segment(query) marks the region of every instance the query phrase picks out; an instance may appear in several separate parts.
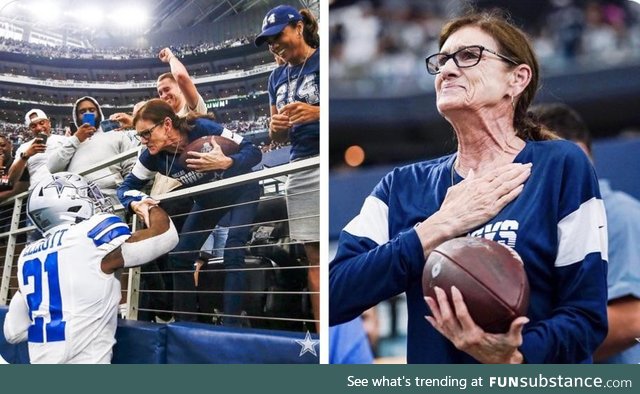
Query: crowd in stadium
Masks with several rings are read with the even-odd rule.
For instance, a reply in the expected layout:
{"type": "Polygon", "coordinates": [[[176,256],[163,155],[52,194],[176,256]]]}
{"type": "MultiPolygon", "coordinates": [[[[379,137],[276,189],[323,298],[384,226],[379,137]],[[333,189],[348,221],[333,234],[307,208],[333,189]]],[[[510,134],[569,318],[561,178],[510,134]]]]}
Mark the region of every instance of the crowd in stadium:
{"type": "MultiPolygon", "coordinates": [[[[423,71],[416,64],[423,63],[426,56],[438,51],[437,38],[441,28],[447,19],[439,3],[415,3],[402,6],[391,6],[384,2],[361,1],[346,9],[338,17],[330,19],[330,62],[332,78],[355,78],[378,77],[382,78],[407,77],[423,71]]],[[[630,2],[624,7],[615,2],[603,0],[583,3],[568,1],[559,1],[553,10],[537,19],[515,20],[526,24],[522,26],[532,38],[534,47],[543,67],[549,70],[558,70],[569,65],[612,65],[621,63],[630,58],[640,56],[640,11],[635,3],[630,2]]]]}
{"type": "MultiPolygon", "coordinates": [[[[152,95],[132,106],[113,106],[109,92],[99,97],[53,89],[51,94],[6,87],[0,94],[5,100],[18,104],[18,109],[2,110],[20,117],[0,123],[0,133],[12,146],[4,142],[7,181],[0,202],[29,190],[28,214],[37,211],[33,207],[52,181],[72,189],[84,181],[59,173],[64,170],[77,175],[93,165],[120,155],[131,155],[141,145],[146,146],[137,155],[83,176],[98,187],[102,200],[112,206],[120,204],[126,209],[108,220],[115,223],[126,220],[126,215],[136,214],[151,230],[156,222],[149,220],[161,202],[154,199],[178,188],[187,188],[250,173],[261,168],[262,153],[285,146],[292,131],[291,152],[285,152],[285,161],[317,156],[319,152],[319,41],[317,21],[308,9],[300,13],[292,7],[281,7],[270,11],[278,21],[262,26],[262,40],[282,46],[281,36],[295,37],[299,49],[281,57],[298,71],[293,80],[279,68],[279,79],[260,75],[242,85],[216,85],[216,93],[231,94],[245,105],[239,107],[220,102],[214,117],[204,98],[212,94],[215,89],[196,86],[190,71],[177,52],[168,47],[147,54],[166,70],[153,78],[155,89],[139,93],[152,95]],[[277,111],[275,91],[292,91],[291,97],[277,94],[277,111]],[[278,143],[265,145],[272,131],[278,143]],[[257,90],[266,93],[268,78],[270,94],[257,95],[257,90]],[[47,104],[49,100],[61,102],[63,106],[47,104]]],[[[245,247],[251,239],[263,185],[256,179],[175,199],[163,199],[161,209],[169,212],[176,239],[167,249],[136,264],[149,263],[142,272],[168,272],[160,276],[143,276],[139,288],[167,292],[140,299],[138,307],[151,313],[137,315],[140,320],[197,321],[243,327],[255,325],[243,316],[256,316],[244,295],[249,285],[246,272],[245,247]],[[200,269],[217,255],[222,258],[225,275],[221,285],[200,269]],[[221,304],[196,293],[223,290],[224,294],[221,304]],[[216,233],[211,246],[207,239],[217,225],[224,235],[216,233]]],[[[319,168],[297,172],[286,184],[285,190],[294,194],[278,201],[288,206],[288,214],[298,220],[288,226],[291,239],[300,243],[307,253],[308,267],[302,267],[309,276],[309,290],[316,331],[319,319],[318,250],[319,168]]],[[[29,220],[40,230],[27,233],[27,242],[35,242],[54,227],[81,222],[59,223],[58,216],[51,220],[38,219],[61,199],[66,192],[40,199],[43,205],[29,220]]],[[[35,47],[5,40],[3,50],[27,53],[32,50],[54,56],[43,47],[35,47]],[[18,47],[7,48],[7,42],[18,47]]],[[[219,48],[206,44],[179,48],[183,54],[219,48]]],[[[31,362],[46,361],[56,354],[32,353],[31,362]]],[[[109,301],[108,309],[118,308],[119,286],[109,301]]],[[[228,46],[249,42],[244,38],[223,43],[228,46]]],[[[144,54],[127,51],[123,54],[128,58],[144,54]]],[[[110,362],[109,355],[93,362],[110,362]]],[[[105,274],[104,259],[101,255],[101,268],[105,274]]],[[[124,257],[118,266],[128,266],[124,257]]],[[[70,51],[75,59],[83,54],[70,51]]],[[[136,100],[132,95],[119,98],[136,100]]],[[[12,343],[19,340],[10,335],[12,343]]]]}
{"type": "MultiPolygon", "coordinates": [[[[112,59],[116,60],[127,59],[154,58],[161,48],[157,47],[135,48],[86,48],[70,46],[52,46],[48,45],[31,43],[4,37],[0,37],[0,51],[5,52],[19,53],[43,57],[56,58],[81,59],[112,59]]],[[[171,47],[176,56],[181,56],[195,54],[202,54],[212,51],[237,46],[249,44],[253,38],[249,37],[239,37],[219,42],[202,42],[198,44],[184,44],[172,45],[171,47]]]]}
{"type": "MultiPolygon", "coordinates": [[[[14,151],[25,141],[29,141],[32,137],[30,130],[23,124],[9,123],[0,120],[0,135],[6,137],[12,142],[14,151]]],[[[269,118],[262,115],[255,120],[249,121],[234,120],[228,123],[220,123],[225,127],[238,133],[243,134],[255,132],[263,132],[267,130],[269,118]]],[[[64,135],[69,131],[65,128],[60,128],[52,127],[52,134],[64,135]]],[[[276,149],[283,145],[276,143],[267,145],[268,149],[262,152],[276,149]]]]}

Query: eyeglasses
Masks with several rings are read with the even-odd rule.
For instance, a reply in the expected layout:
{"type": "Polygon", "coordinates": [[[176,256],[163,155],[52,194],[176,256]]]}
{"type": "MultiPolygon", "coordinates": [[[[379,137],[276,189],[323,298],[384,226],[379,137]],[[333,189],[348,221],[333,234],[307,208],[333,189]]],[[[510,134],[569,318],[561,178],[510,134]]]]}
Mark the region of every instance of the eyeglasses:
{"type": "Polygon", "coordinates": [[[440,73],[442,68],[449,59],[452,59],[458,68],[468,68],[477,65],[481,60],[483,51],[486,51],[499,57],[501,60],[509,62],[515,65],[519,64],[515,60],[479,45],[470,46],[464,47],[451,54],[437,53],[426,58],[426,67],[429,74],[435,75],[440,73]]]}
{"type": "Polygon", "coordinates": [[[137,133],[134,135],[136,139],[140,141],[143,139],[147,140],[151,137],[152,132],[155,128],[163,123],[163,121],[160,121],[149,128],[137,133]]]}

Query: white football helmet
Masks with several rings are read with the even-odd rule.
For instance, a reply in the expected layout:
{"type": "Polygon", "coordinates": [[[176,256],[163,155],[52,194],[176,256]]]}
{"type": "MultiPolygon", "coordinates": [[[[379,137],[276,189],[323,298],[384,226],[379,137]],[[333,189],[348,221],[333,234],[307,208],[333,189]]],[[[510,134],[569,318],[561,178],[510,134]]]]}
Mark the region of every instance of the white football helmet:
{"type": "Polygon", "coordinates": [[[78,223],[91,217],[98,212],[112,212],[113,208],[108,197],[107,199],[95,184],[87,182],[82,176],[68,172],[60,172],[49,176],[38,183],[30,193],[27,204],[27,214],[30,219],[43,234],[50,229],[65,223],[78,223]]]}

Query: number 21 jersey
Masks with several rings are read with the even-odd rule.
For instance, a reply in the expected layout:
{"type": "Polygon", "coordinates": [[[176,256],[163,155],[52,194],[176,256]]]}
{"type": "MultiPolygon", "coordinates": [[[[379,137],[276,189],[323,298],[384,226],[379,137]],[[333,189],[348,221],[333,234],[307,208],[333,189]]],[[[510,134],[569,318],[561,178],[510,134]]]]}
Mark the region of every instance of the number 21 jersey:
{"type": "Polygon", "coordinates": [[[24,297],[31,323],[27,330],[30,359],[32,363],[110,363],[117,324],[117,310],[121,295],[120,282],[114,275],[104,273],[101,268],[102,259],[131,236],[128,226],[116,216],[109,214],[99,214],[78,224],[58,226],[48,231],[45,238],[27,246],[21,254],[18,263],[18,277],[20,292],[15,295],[24,297]]]}

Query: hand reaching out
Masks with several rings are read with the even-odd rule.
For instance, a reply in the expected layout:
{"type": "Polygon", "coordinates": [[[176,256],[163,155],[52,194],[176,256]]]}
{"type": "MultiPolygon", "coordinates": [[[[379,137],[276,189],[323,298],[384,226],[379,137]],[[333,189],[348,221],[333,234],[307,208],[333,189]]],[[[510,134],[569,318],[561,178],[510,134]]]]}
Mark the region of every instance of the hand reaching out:
{"type": "Polygon", "coordinates": [[[147,227],[149,227],[149,210],[154,206],[158,206],[159,202],[151,198],[146,198],[140,201],[135,201],[131,202],[131,208],[136,215],[144,222],[147,227]]]}
{"type": "Polygon", "coordinates": [[[120,112],[121,113],[115,113],[110,116],[109,119],[112,120],[118,121],[120,123],[121,127],[115,130],[128,129],[133,127],[133,118],[134,117],[129,114],[120,112]]]}

